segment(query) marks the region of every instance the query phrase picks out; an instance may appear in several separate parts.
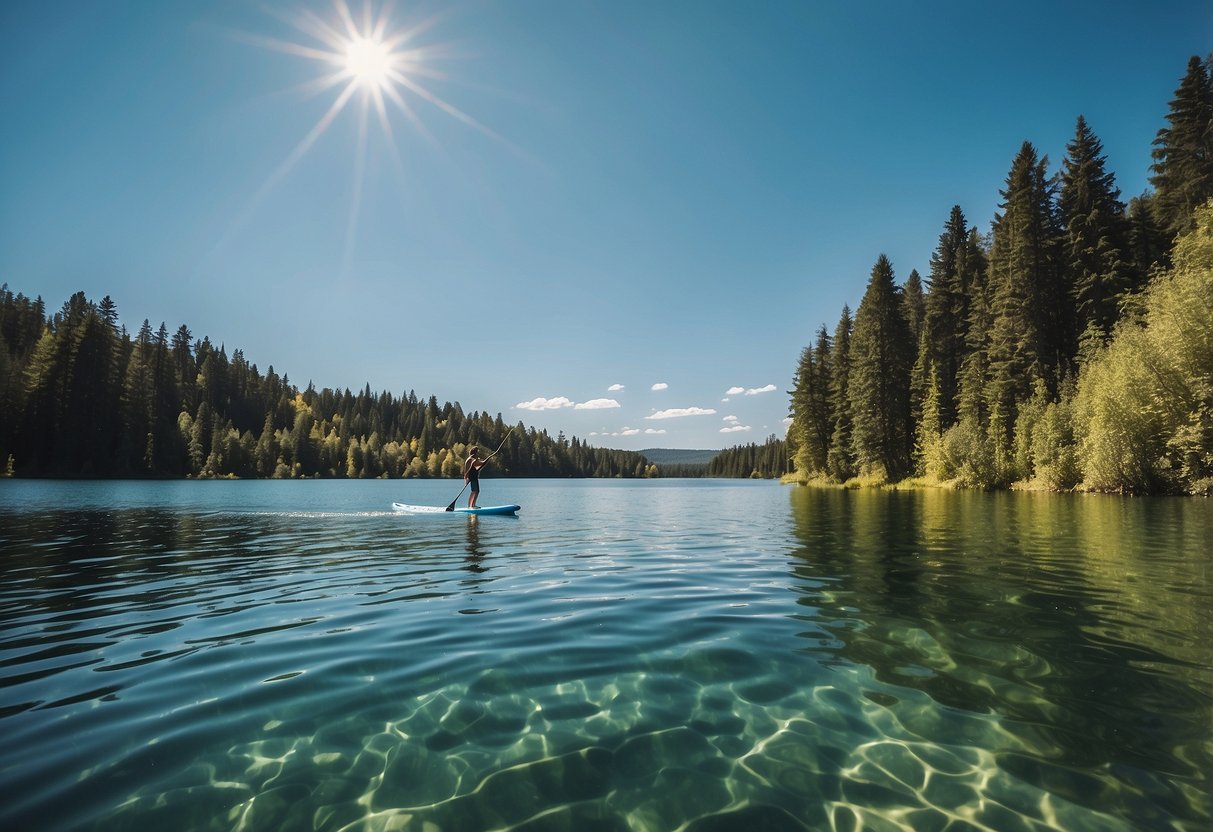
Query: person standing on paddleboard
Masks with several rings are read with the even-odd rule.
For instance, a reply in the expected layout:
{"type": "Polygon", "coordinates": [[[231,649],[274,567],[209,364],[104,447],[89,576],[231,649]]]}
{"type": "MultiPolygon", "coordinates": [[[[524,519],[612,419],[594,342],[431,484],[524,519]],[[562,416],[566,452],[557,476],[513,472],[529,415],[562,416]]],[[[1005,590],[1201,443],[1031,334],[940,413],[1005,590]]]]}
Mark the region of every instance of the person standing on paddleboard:
{"type": "Polygon", "coordinates": [[[465,485],[470,485],[471,489],[467,508],[475,508],[479,493],[479,472],[489,460],[480,458],[478,446],[473,446],[464,464],[463,474],[465,485]]]}

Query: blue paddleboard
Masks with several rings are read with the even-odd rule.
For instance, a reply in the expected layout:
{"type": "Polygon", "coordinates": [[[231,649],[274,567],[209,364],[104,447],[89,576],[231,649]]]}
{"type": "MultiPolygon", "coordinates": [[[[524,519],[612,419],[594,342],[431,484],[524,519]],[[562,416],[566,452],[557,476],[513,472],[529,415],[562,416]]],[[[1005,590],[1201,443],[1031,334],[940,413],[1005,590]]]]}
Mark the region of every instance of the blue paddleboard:
{"type": "Polygon", "coordinates": [[[393,502],[392,506],[394,510],[398,512],[418,514],[441,513],[483,515],[513,515],[520,510],[520,506],[514,505],[491,506],[472,508],[462,507],[453,509],[450,513],[446,511],[445,507],[435,506],[419,506],[393,502]]]}

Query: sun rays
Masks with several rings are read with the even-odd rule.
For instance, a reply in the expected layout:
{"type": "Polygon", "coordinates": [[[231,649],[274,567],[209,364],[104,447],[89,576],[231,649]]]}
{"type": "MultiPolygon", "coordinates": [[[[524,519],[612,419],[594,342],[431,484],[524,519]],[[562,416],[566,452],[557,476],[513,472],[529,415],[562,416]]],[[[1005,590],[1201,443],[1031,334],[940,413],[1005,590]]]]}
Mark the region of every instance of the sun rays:
{"type": "Polygon", "coordinates": [[[353,197],[347,221],[340,276],[349,277],[365,179],[372,114],[399,174],[405,172],[392,117],[403,116],[410,128],[437,149],[442,148],[423,122],[423,111],[431,108],[508,146],[508,141],[433,91],[427,82],[447,80],[447,75],[434,66],[448,52],[444,45],[423,42],[424,35],[440,20],[437,15],[405,26],[393,22],[394,1],[388,0],[377,7],[368,0],[355,12],[348,0],[332,0],[332,16],[328,19],[307,8],[293,13],[270,12],[304,38],[304,42],[243,34],[240,40],[320,65],[318,75],[288,90],[308,97],[334,93],[330,106],[257,189],[227,237],[244,225],[267,195],[283,181],[347,109],[356,110],[357,142],[352,149],[353,197]]]}

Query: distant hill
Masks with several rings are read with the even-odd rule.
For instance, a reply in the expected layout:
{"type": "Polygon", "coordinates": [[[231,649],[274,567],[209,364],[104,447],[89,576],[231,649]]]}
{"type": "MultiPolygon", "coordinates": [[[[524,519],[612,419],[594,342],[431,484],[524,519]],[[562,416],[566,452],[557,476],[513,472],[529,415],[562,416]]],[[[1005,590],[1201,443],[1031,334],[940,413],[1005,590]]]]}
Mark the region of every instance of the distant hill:
{"type": "Polygon", "coordinates": [[[701,465],[705,466],[721,452],[719,450],[675,449],[666,449],[656,448],[639,451],[649,462],[659,466],[678,465],[701,465]]]}

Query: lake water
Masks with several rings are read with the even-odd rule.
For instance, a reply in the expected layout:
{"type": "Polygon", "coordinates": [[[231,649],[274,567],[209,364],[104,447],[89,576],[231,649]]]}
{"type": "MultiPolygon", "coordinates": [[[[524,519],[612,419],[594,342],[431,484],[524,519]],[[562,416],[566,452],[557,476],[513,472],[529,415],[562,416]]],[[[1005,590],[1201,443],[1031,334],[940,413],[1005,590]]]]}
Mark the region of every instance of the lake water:
{"type": "Polygon", "coordinates": [[[1213,513],[1207,500],[941,492],[828,491],[738,481],[485,481],[481,503],[521,503],[518,518],[392,514],[390,502],[446,505],[460,486],[452,481],[103,483],[0,481],[0,828],[17,830],[407,830],[413,832],[660,830],[1198,830],[1213,824],[1213,513]]]}

